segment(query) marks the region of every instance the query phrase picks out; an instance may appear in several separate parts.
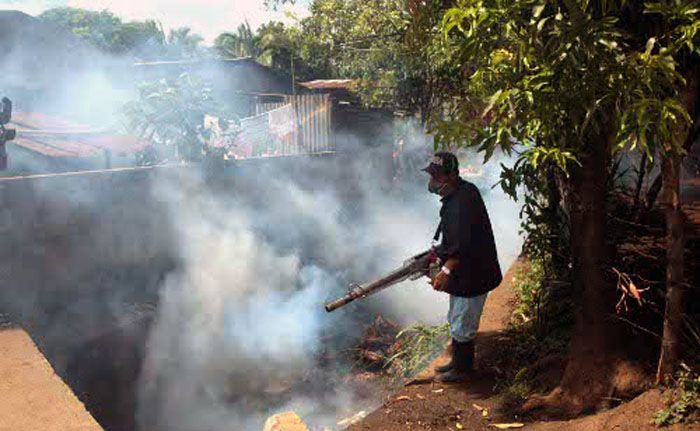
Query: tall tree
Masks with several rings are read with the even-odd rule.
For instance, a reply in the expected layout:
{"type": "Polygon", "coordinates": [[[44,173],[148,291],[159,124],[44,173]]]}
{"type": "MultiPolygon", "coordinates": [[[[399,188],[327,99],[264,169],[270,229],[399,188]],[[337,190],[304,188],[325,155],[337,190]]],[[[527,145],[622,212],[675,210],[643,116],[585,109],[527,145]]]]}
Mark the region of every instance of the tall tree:
{"type": "Polygon", "coordinates": [[[145,21],[133,21],[124,23],[115,30],[114,42],[121,47],[118,53],[129,54],[140,59],[154,59],[163,55],[166,38],[162,26],[154,20],[149,20],[145,21]]]}
{"type": "Polygon", "coordinates": [[[548,1],[540,0],[464,0],[446,13],[441,29],[452,49],[454,64],[464,70],[463,97],[452,99],[448,119],[436,118],[438,141],[445,145],[472,145],[485,152],[487,159],[498,146],[510,152],[516,143],[526,146],[514,170],[505,170],[505,177],[511,184],[532,168],[554,166],[560,171],[564,186],[564,199],[569,215],[573,289],[576,296],[576,325],[570,347],[570,357],[560,386],[549,395],[530,401],[529,407],[551,407],[574,415],[597,405],[614,390],[614,376],[619,357],[614,328],[609,317],[614,311],[605,275],[607,252],[606,241],[606,193],[611,155],[633,143],[652,156],[656,151],[673,152],[680,148],[676,129],[684,127],[689,118],[677,95],[677,89],[684,84],[672,52],[677,37],[667,32],[663,43],[653,38],[640,45],[630,36],[625,15],[635,6],[623,1],[582,2],[577,0],[548,1]]]}
{"type": "Polygon", "coordinates": [[[200,46],[203,39],[200,35],[193,33],[189,27],[179,27],[181,28],[171,29],[167,37],[166,50],[167,56],[174,59],[191,58],[199,57],[202,53],[201,46],[200,46]]]}
{"type": "Polygon", "coordinates": [[[132,55],[144,58],[151,58],[163,55],[163,46],[165,42],[165,37],[161,26],[153,20],[124,22],[118,17],[106,10],[99,12],[67,7],[48,9],[39,16],[40,19],[57,24],[64,27],[105,53],[117,55],[132,55]]]}
{"type": "Polygon", "coordinates": [[[362,100],[368,105],[385,107],[419,115],[424,120],[442,107],[442,95],[458,96],[460,88],[455,85],[461,79],[460,68],[454,66],[438,42],[440,35],[434,31],[439,24],[445,9],[441,2],[433,1],[424,2],[416,15],[412,15],[403,0],[314,0],[310,7],[311,15],[300,22],[300,56],[314,71],[323,71],[327,78],[353,78],[357,80],[362,100]]]}
{"type": "Polygon", "coordinates": [[[37,17],[42,20],[52,22],[67,28],[75,34],[97,47],[103,51],[112,53],[120,51],[121,47],[115,44],[114,40],[117,29],[121,24],[121,18],[114,16],[111,12],[104,10],[99,12],[69,7],[62,7],[47,10],[37,17]]]}
{"type": "Polygon", "coordinates": [[[260,51],[257,58],[263,64],[277,70],[290,71],[295,57],[297,60],[295,69],[295,76],[305,75],[304,64],[298,56],[298,39],[296,29],[287,28],[283,23],[274,21],[261,25],[258,32],[260,51]]]}
{"type": "Polygon", "coordinates": [[[216,37],[214,42],[214,46],[220,56],[233,58],[242,57],[257,57],[261,54],[260,40],[260,36],[256,34],[252,31],[248,21],[238,26],[235,32],[231,33],[229,32],[223,33],[216,37]]]}
{"type": "Polygon", "coordinates": [[[682,157],[698,139],[700,128],[700,10],[696,2],[675,1],[651,4],[647,6],[650,13],[664,18],[659,24],[660,30],[654,36],[658,37],[662,46],[668,45],[668,52],[675,56],[679,71],[684,77],[683,85],[678,89],[679,100],[689,114],[690,120],[688,127],[679,127],[671,132],[684,144],[679,148],[673,145],[665,145],[662,152],[661,169],[664,199],[663,206],[666,219],[667,243],[666,296],[662,342],[656,378],[657,383],[664,382],[672,376],[679,360],[683,326],[683,315],[686,310],[686,285],[684,281],[684,216],[681,206],[680,182],[682,157]]]}

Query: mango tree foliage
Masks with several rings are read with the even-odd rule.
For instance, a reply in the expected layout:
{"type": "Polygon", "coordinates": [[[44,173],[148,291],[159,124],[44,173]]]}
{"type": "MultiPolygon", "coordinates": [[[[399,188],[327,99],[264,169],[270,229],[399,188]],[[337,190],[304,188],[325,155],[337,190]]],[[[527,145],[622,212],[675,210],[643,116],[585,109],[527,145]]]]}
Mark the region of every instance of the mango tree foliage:
{"type": "MultiPolygon", "coordinates": [[[[650,39],[642,49],[633,46],[617,14],[620,10],[611,1],[604,7],[596,7],[593,2],[558,2],[538,0],[497,1],[461,1],[445,14],[441,27],[442,35],[459,51],[454,61],[470,74],[463,82],[468,98],[455,100],[451,118],[437,120],[436,140],[444,144],[477,146],[488,158],[497,147],[512,150],[515,144],[525,145],[523,158],[534,167],[551,162],[564,172],[588,149],[587,141],[607,130],[617,135],[617,150],[628,144],[638,145],[651,157],[661,143],[671,145],[663,150],[678,149],[678,143],[672,130],[690,120],[677,98],[677,90],[684,78],[677,72],[674,54],[678,47],[678,39],[669,34],[659,39],[650,39]],[[572,14],[564,3],[572,3],[580,15],[572,14]]],[[[513,193],[515,183],[506,181],[507,190],[513,193]]],[[[511,180],[518,173],[506,172],[511,180]]],[[[650,3],[646,12],[655,11],[650,3]]]]}

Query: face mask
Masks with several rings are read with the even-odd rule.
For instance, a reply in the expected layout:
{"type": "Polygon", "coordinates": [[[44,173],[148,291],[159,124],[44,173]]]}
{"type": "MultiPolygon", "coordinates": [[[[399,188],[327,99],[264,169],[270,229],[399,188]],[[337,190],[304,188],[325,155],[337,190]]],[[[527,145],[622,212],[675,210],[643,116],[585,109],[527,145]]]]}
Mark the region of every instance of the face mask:
{"type": "Polygon", "coordinates": [[[428,184],[428,191],[431,193],[435,194],[440,195],[444,189],[447,185],[438,181],[434,178],[431,177],[431,178],[428,184]]]}

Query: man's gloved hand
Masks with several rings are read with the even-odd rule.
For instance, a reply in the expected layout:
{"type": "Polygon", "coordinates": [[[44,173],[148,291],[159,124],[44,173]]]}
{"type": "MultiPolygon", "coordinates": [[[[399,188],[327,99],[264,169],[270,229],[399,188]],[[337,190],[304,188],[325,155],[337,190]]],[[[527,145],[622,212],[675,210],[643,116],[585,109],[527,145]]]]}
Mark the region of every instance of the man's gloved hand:
{"type": "Polygon", "coordinates": [[[439,271],[435,277],[431,280],[431,284],[434,290],[439,291],[443,291],[447,288],[447,284],[449,277],[445,272],[441,271],[439,271]]]}

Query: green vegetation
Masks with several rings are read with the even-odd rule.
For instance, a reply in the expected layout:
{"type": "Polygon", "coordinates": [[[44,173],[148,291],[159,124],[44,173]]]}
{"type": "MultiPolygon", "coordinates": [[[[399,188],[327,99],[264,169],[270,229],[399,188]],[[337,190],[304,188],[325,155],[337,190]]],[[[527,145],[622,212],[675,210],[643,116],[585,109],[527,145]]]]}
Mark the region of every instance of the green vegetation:
{"type": "Polygon", "coordinates": [[[180,161],[197,161],[207,157],[222,158],[224,147],[211,147],[208,143],[214,128],[225,134],[235,133],[236,119],[226,111],[224,106],[200,80],[187,74],[182,74],[175,80],[163,80],[141,84],[139,91],[139,99],[128,103],[125,108],[125,115],[127,119],[126,127],[130,132],[142,137],[155,144],[142,154],[141,164],[159,163],[165,159],[180,161]],[[216,119],[217,124],[211,125],[204,122],[208,115],[216,119]]]}
{"type": "Polygon", "coordinates": [[[700,376],[682,363],[682,369],[678,373],[673,385],[670,389],[671,393],[667,406],[655,414],[651,422],[660,426],[668,426],[673,424],[692,420],[696,422],[700,422],[700,418],[696,417],[692,415],[700,413],[700,376]]]}
{"type": "Polygon", "coordinates": [[[446,344],[449,339],[449,324],[438,326],[429,326],[417,325],[406,328],[398,333],[396,337],[396,342],[392,348],[393,354],[387,361],[386,364],[390,374],[397,382],[404,378],[410,378],[416,375],[427,366],[430,361],[435,358],[436,354],[444,350],[446,344]]]}
{"type": "Polygon", "coordinates": [[[553,382],[537,380],[540,371],[552,372],[557,375],[570,340],[573,323],[573,313],[570,295],[570,286],[547,279],[545,272],[545,262],[541,260],[532,260],[517,270],[512,282],[516,295],[516,304],[502,342],[509,354],[495,359],[494,367],[501,371],[498,377],[498,387],[507,408],[517,408],[532,395],[550,389],[553,382]]]}
{"type": "Polygon", "coordinates": [[[196,34],[192,34],[189,28],[172,29],[166,36],[161,25],[154,20],[136,21],[125,22],[106,9],[100,12],[68,7],[61,7],[48,10],[39,15],[39,19],[62,26],[69,30],[82,39],[108,54],[117,55],[126,55],[145,60],[190,58],[204,55],[205,51],[200,46],[202,38],[196,34]]]}

